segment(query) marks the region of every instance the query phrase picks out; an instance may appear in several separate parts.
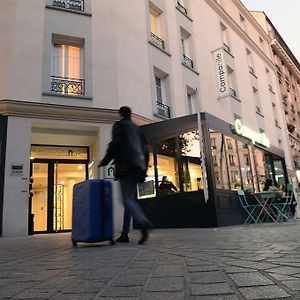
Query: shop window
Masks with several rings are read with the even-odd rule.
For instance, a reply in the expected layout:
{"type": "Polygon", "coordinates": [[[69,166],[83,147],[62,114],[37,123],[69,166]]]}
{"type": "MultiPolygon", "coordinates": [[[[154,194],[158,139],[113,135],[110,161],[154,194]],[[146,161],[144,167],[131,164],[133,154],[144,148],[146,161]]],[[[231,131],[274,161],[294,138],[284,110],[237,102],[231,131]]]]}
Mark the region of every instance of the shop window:
{"type": "Polygon", "coordinates": [[[259,149],[254,147],[254,150],[255,168],[257,175],[257,179],[260,191],[263,191],[265,180],[266,178],[270,178],[271,175],[272,177],[272,172],[270,169],[271,174],[268,173],[270,172],[267,172],[265,156],[263,151],[259,149]]]}
{"type": "Polygon", "coordinates": [[[179,142],[183,172],[183,191],[186,192],[195,191],[203,189],[202,172],[201,167],[200,148],[199,139],[199,135],[198,131],[192,131],[182,134],[184,135],[179,136],[179,142]]]}
{"type": "Polygon", "coordinates": [[[176,137],[171,139],[165,140],[157,144],[156,145],[157,153],[157,157],[158,189],[160,195],[165,195],[174,193],[180,190],[180,186],[179,175],[177,159],[176,154],[177,144],[176,137]],[[163,179],[173,184],[176,187],[172,189],[170,184],[166,189],[164,186],[163,179]]]}
{"type": "Polygon", "coordinates": [[[138,199],[141,199],[152,198],[156,196],[155,179],[155,173],[154,158],[153,153],[150,153],[149,156],[149,161],[148,165],[147,176],[144,183],[139,184],[138,187],[137,191],[138,193],[138,199]]]}
{"type": "Polygon", "coordinates": [[[253,186],[254,181],[253,174],[250,157],[251,157],[249,152],[248,145],[243,143],[237,140],[237,144],[240,161],[240,167],[242,180],[242,184],[243,190],[253,192],[254,190],[254,184],[253,186]]]}
{"type": "Polygon", "coordinates": [[[239,168],[239,157],[238,159],[236,140],[232,138],[228,137],[225,137],[227,152],[228,166],[230,177],[231,190],[236,190],[241,189],[241,184],[242,184],[240,171],[239,168]]]}
{"type": "Polygon", "coordinates": [[[229,189],[229,176],[227,166],[225,147],[225,139],[224,135],[218,132],[212,131],[210,133],[210,140],[214,140],[214,144],[211,148],[212,153],[212,157],[214,157],[213,167],[214,171],[214,175],[217,189],[229,189]]]}
{"type": "Polygon", "coordinates": [[[274,167],[275,175],[275,179],[277,183],[279,188],[282,190],[284,190],[285,185],[286,187],[284,171],[283,161],[281,160],[274,160],[274,167]]]}

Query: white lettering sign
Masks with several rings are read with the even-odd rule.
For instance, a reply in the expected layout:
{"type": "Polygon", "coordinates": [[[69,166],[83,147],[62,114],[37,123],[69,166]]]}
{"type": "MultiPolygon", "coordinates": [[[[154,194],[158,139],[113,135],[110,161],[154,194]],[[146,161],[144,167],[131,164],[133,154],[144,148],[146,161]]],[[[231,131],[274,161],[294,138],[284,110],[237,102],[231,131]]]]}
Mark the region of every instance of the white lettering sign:
{"type": "Polygon", "coordinates": [[[223,49],[219,49],[214,52],[214,56],[216,65],[217,76],[218,80],[218,90],[219,98],[228,96],[229,94],[230,96],[230,87],[229,89],[228,79],[227,68],[224,60],[223,49]]]}
{"type": "Polygon", "coordinates": [[[241,135],[251,140],[253,144],[258,143],[256,144],[260,144],[266,147],[270,147],[270,140],[269,140],[264,132],[262,133],[257,132],[243,125],[240,119],[237,119],[235,122],[235,129],[236,133],[241,135]]]}

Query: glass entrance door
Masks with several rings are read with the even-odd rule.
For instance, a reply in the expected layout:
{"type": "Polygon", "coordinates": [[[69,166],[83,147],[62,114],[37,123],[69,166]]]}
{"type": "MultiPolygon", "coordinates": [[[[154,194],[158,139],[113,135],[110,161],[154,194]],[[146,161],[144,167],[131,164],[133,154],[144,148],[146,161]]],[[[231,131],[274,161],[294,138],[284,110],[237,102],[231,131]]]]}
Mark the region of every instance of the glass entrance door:
{"type": "Polygon", "coordinates": [[[34,231],[47,231],[48,207],[48,163],[32,163],[32,176],[34,180],[32,185],[33,195],[31,199],[31,209],[34,216],[34,231]]]}
{"type": "Polygon", "coordinates": [[[53,211],[53,230],[56,231],[67,230],[71,230],[72,226],[72,208],[73,186],[77,183],[84,181],[86,178],[86,164],[64,164],[56,162],[54,168],[54,178],[53,211]]]}
{"type": "Polygon", "coordinates": [[[32,164],[31,168],[33,181],[32,186],[33,195],[31,198],[31,212],[33,215],[33,228],[34,232],[56,232],[70,230],[72,229],[72,206],[73,188],[74,184],[81,182],[87,179],[86,175],[87,163],[80,161],[75,162],[73,161],[59,161],[47,160],[49,161],[41,160],[35,161],[32,164]]]}

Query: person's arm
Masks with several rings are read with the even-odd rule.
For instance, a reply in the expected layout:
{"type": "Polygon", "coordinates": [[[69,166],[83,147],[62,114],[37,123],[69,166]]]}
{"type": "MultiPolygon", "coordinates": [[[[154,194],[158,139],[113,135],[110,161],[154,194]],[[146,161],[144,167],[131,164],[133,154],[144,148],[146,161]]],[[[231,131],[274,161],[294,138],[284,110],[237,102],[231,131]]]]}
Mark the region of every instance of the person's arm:
{"type": "Polygon", "coordinates": [[[175,190],[176,191],[178,191],[177,187],[170,181],[171,185],[171,188],[175,190]]]}
{"type": "Polygon", "coordinates": [[[104,157],[98,166],[100,166],[99,167],[108,165],[110,161],[116,158],[118,150],[120,149],[121,143],[121,139],[122,137],[121,132],[121,127],[120,122],[116,122],[113,126],[112,133],[112,140],[109,144],[105,155],[104,157]]]}

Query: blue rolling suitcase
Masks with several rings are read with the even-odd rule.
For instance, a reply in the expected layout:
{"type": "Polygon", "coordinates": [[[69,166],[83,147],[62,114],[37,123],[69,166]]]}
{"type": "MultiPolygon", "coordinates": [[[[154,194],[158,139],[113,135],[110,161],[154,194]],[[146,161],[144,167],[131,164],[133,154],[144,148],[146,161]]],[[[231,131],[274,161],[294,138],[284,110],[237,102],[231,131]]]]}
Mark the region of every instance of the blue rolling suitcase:
{"type": "Polygon", "coordinates": [[[113,218],[112,195],[112,187],[111,182],[103,180],[90,180],[75,184],[73,188],[72,231],[72,242],[75,247],[78,242],[82,242],[91,243],[105,241],[109,241],[114,245],[113,232],[113,218]]]}

